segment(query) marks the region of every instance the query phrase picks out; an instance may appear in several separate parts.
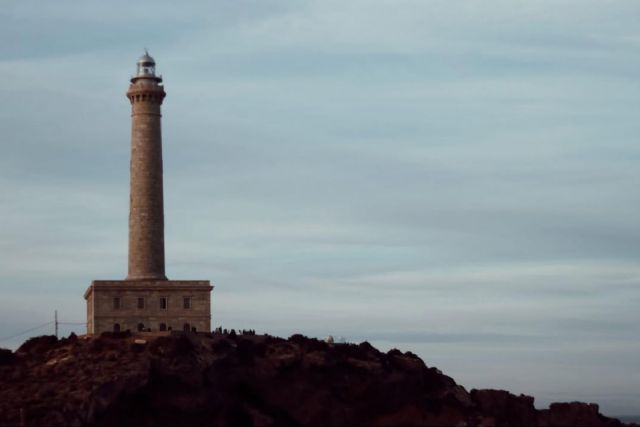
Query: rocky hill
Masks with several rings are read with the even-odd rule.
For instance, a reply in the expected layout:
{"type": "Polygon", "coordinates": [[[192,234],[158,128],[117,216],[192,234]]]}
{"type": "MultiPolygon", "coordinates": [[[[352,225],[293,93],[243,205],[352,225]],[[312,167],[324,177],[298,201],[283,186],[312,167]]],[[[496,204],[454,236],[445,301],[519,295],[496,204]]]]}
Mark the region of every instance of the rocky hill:
{"type": "Polygon", "coordinates": [[[15,353],[0,349],[0,426],[251,426],[532,426],[574,426],[578,427],[623,426],[619,421],[600,415],[597,405],[574,402],[553,404],[547,410],[535,410],[532,397],[496,390],[466,390],[435,368],[429,368],[414,354],[397,350],[382,353],[368,344],[331,344],[297,335],[284,339],[261,335],[211,334],[177,334],[155,337],[133,337],[125,333],[91,338],[70,337],[61,340],[48,336],[29,339],[15,353]]]}

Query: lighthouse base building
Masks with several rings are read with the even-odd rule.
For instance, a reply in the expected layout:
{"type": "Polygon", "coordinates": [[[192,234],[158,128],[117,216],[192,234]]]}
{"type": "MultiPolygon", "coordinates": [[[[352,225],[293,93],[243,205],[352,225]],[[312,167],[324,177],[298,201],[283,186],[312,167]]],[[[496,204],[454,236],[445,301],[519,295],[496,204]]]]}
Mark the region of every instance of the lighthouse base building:
{"type": "Polygon", "coordinates": [[[173,331],[211,331],[210,295],[213,288],[208,280],[168,280],[165,274],[163,182],[161,123],[161,105],[166,95],[161,76],[155,75],[155,61],[146,53],[137,61],[137,73],[131,80],[127,95],[132,107],[132,126],[131,147],[128,276],[123,280],[94,280],[84,295],[87,305],[87,334],[97,334],[110,331],[154,332],[173,331]]]}
{"type": "Polygon", "coordinates": [[[87,303],[87,334],[99,334],[106,331],[177,331],[210,331],[211,316],[210,303],[211,286],[209,281],[189,281],[163,280],[157,281],[97,280],[93,282],[84,295],[87,303]]]}

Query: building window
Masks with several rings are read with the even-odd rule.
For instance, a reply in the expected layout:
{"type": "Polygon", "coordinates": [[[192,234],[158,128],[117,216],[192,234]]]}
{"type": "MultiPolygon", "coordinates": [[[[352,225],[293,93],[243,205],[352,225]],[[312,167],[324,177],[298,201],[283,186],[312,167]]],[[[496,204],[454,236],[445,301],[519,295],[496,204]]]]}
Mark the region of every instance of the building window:
{"type": "Polygon", "coordinates": [[[113,300],[113,309],[115,310],[119,310],[121,307],[121,298],[119,297],[114,297],[113,300]]]}
{"type": "Polygon", "coordinates": [[[164,310],[166,310],[168,306],[168,304],[167,297],[161,297],[160,300],[160,308],[164,310]]]}
{"type": "Polygon", "coordinates": [[[118,332],[120,332],[121,328],[119,323],[115,323],[113,326],[113,331],[117,333],[118,332]]]}
{"type": "Polygon", "coordinates": [[[183,300],[183,308],[186,309],[191,309],[191,297],[184,297],[183,300]]]}
{"type": "Polygon", "coordinates": [[[159,326],[159,330],[162,331],[166,331],[167,329],[167,327],[165,323],[161,323],[159,326]]]}
{"type": "Polygon", "coordinates": [[[144,331],[144,325],[143,323],[139,323],[137,326],[137,330],[140,332],[144,331]]]}
{"type": "Polygon", "coordinates": [[[183,330],[186,332],[190,332],[191,328],[189,323],[185,323],[183,327],[183,330]]]}
{"type": "Polygon", "coordinates": [[[144,309],[145,305],[145,299],[142,297],[138,297],[137,302],[137,308],[140,309],[144,309]]]}

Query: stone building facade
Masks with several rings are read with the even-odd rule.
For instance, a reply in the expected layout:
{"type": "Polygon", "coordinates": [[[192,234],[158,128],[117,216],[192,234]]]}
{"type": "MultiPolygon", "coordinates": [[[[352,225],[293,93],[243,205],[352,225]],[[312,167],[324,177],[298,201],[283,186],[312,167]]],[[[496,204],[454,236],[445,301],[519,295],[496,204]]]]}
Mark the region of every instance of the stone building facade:
{"type": "Polygon", "coordinates": [[[138,60],[136,76],[132,77],[127,95],[132,107],[132,122],[130,182],[129,241],[128,274],[126,280],[94,280],[84,295],[87,305],[87,334],[98,334],[108,331],[168,331],[173,330],[196,331],[210,331],[211,316],[210,297],[213,288],[208,280],[168,280],[165,273],[163,190],[162,146],[161,129],[161,105],[166,95],[161,77],[155,74],[155,61],[146,53],[138,60]]]}
{"type": "Polygon", "coordinates": [[[87,302],[87,329],[93,333],[100,333],[106,331],[169,331],[173,330],[192,331],[210,331],[210,287],[208,281],[170,281],[94,281],[85,294],[87,302]]]}

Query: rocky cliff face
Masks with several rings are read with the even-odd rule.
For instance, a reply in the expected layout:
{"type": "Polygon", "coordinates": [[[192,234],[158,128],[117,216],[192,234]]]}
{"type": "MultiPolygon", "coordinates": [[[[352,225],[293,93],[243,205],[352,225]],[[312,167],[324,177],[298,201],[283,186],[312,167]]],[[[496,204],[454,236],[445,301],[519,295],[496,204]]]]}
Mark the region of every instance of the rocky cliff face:
{"type": "Polygon", "coordinates": [[[32,338],[15,352],[0,351],[0,426],[94,426],[359,426],[559,426],[623,426],[620,422],[599,414],[597,405],[573,402],[553,404],[546,410],[535,410],[532,397],[495,390],[466,390],[435,368],[429,368],[416,355],[395,350],[383,353],[367,344],[330,344],[296,334],[287,340],[268,336],[224,334],[182,334],[145,338],[107,334],[97,338],[81,339],[74,336],[59,341],[54,337],[32,338]]]}

